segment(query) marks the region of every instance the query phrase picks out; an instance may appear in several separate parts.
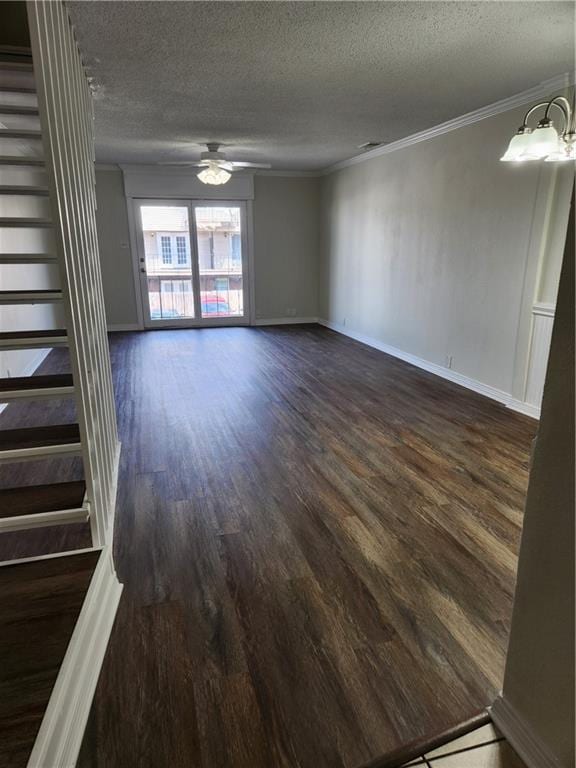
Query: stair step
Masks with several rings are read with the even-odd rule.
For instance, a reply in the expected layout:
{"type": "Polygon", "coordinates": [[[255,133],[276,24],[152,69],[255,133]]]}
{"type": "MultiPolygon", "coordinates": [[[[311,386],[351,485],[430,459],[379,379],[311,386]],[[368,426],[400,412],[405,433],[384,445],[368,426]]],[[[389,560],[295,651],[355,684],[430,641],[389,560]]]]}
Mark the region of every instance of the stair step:
{"type": "Polygon", "coordinates": [[[0,93],[13,93],[36,94],[36,87],[28,87],[17,85],[10,85],[0,84],[0,93]]]}
{"type": "MultiPolygon", "coordinates": [[[[32,106],[0,104],[0,114],[8,115],[31,116],[37,116],[39,113],[38,107],[32,106]]],[[[0,93],[3,89],[0,89],[0,93]]]]}
{"type": "Polygon", "coordinates": [[[86,522],[89,517],[89,507],[85,500],[86,487],[84,481],[11,488],[0,490],[0,532],[82,522],[86,522]]]}
{"type": "Polygon", "coordinates": [[[54,290],[15,291],[0,291],[0,304],[32,304],[57,302],[62,300],[62,293],[60,289],[54,290]]]}
{"type": "Polygon", "coordinates": [[[0,165],[29,166],[41,166],[45,165],[45,161],[42,157],[28,156],[22,156],[0,155],[0,165]]]}
{"type": "Polygon", "coordinates": [[[17,349],[50,348],[55,347],[66,346],[68,342],[67,331],[63,329],[55,330],[27,331],[4,332],[0,334],[0,350],[17,349]]]}
{"type": "Polygon", "coordinates": [[[52,263],[58,260],[54,254],[39,254],[29,253],[15,254],[11,253],[5,254],[0,254],[0,264],[24,264],[47,263],[52,263]]]}
{"type": "Polygon", "coordinates": [[[83,507],[86,488],[84,480],[74,482],[60,483],[4,489],[0,491],[0,518],[32,515],[48,513],[64,510],[77,509],[83,507]]]}
{"type": "Polygon", "coordinates": [[[67,424],[50,426],[26,428],[11,430],[0,430],[0,461],[13,461],[42,458],[51,456],[76,455],[81,453],[80,433],[78,424],[67,424]]]}
{"type": "Polygon", "coordinates": [[[48,195],[49,191],[47,186],[14,185],[0,185],[0,194],[11,195],[21,195],[44,196],[48,195]]]}
{"type": "Polygon", "coordinates": [[[58,374],[56,375],[45,375],[21,377],[0,378],[0,403],[24,398],[61,397],[70,395],[74,393],[73,379],[71,374],[58,374]]]}
{"type": "Polygon", "coordinates": [[[32,129],[1,128],[0,128],[0,138],[10,138],[33,139],[38,139],[42,137],[42,130],[32,129]]]}
{"type": "Polygon", "coordinates": [[[33,65],[31,61],[4,61],[0,60],[0,70],[18,71],[33,72],[33,65]]]}
{"type": "Polygon", "coordinates": [[[0,227],[45,227],[49,228],[53,227],[53,223],[50,218],[26,217],[0,217],[0,227]]]}

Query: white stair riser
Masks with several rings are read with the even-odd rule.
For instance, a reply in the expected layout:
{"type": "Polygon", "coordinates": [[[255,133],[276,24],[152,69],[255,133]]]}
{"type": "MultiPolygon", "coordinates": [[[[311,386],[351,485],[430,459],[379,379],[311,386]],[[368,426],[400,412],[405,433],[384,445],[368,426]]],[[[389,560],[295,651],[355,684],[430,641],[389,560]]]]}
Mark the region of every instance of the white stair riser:
{"type": "Polygon", "coordinates": [[[8,450],[0,450],[0,464],[4,463],[34,460],[45,458],[54,457],[75,456],[81,454],[82,448],[80,443],[72,443],[72,444],[49,446],[44,446],[36,448],[28,448],[8,450]]]}
{"type": "Polygon", "coordinates": [[[59,347],[66,347],[68,343],[67,339],[62,337],[53,337],[51,338],[40,338],[36,339],[30,338],[27,339],[6,341],[0,340],[0,352],[31,349],[45,349],[59,347]]]}
{"type": "Polygon", "coordinates": [[[24,194],[0,194],[0,217],[31,218],[50,218],[51,214],[50,201],[47,196],[40,196],[24,194]]]}
{"type": "Polygon", "coordinates": [[[35,252],[44,253],[56,253],[56,244],[54,232],[47,228],[30,228],[26,229],[20,228],[0,227],[0,253],[31,253],[35,252]]]}
{"type": "Polygon", "coordinates": [[[34,115],[3,113],[0,106],[0,131],[2,127],[9,129],[40,130],[40,123],[39,116],[34,115]]]}
{"type": "Polygon", "coordinates": [[[63,510],[46,513],[32,514],[0,519],[0,534],[13,531],[67,524],[81,523],[89,521],[89,510],[84,507],[75,509],[63,510]]]}
{"type": "Polygon", "coordinates": [[[33,72],[25,71],[17,71],[5,69],[0,69],[0,90],[4,87],[14,88],[35,89],[35,81],[33,72]]]}
{"type": "Polygon", "coordinates": [[[37,107],[38,104],[37,99],[37,95],[34,93],[22,93],[11,91],[4,91],[0,90],[0,105],[20,106],[27,107],[37,107]]]}
{"type": "Polygon", "coordinates": [[[42,158],[43,152],[42,141],[38,138],[25,138],[27,139],[4,137],[0,136],[0,156],[30,157],[28,156],[42,158]]]}
{"type": "Polygon", "coordinates": [[[29,186],[47,186],[48,182],[48,178],[46,172],[42,167],[26,166],[0,166],[0,185],[29,186]]]}

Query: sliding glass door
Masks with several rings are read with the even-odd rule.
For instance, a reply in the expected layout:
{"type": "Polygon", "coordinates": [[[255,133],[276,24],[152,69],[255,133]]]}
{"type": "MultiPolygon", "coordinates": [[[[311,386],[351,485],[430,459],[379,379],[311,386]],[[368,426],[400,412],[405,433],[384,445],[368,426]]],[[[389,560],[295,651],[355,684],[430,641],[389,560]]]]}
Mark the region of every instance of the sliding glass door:
{"type": "Polygon", "coordinates": [[[146,327],[194,326],[244,324],[248,322],[247,290],[248,280],[245,238],[246,224],[245,204],[237,202],[177,201],[160,201],[140,200],[135,202],[140,282],[146,327]]]}

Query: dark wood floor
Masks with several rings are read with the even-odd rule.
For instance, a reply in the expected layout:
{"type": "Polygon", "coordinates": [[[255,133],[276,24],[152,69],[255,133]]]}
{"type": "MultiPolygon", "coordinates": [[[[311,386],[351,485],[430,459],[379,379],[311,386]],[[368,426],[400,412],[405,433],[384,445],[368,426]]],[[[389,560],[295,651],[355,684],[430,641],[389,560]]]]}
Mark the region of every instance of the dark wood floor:
{"type": "MultiPolygon", "coordinates": [[[[531,444],[537,424],[482,397],[317,326],[256,329],[238,328],[113,335],[112,352],[120,430],[123,443],[116,536],[116,564],[125,589],[81,754],[81,768],[338,768],[356,768],[408,741],[438,733],[471,716],[493,699],[501,685],[531,444]]],[[[39,373],[62,372],[61,355],[55,351],[39,373]]],[[[59,481],[78,479],[76,464],[57,472],[59,481]]],[[[73,421],[55,413],[51,423],[73,421]]],[[[14,537],[11,550],[23,545],[14,537]]]]}
{"type": "Polygon", "coordinates": [[[63,557],[0,567],[0,734],[0,765],[4,768],[25,768],[68,645],[81,609],[99,554],[95,551],[63,557]]]}

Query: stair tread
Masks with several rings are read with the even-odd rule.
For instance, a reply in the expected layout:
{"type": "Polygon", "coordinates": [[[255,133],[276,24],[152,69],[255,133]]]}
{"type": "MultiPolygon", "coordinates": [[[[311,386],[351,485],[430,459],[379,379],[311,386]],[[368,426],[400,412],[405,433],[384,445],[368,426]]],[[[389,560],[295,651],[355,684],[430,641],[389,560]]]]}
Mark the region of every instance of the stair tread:
{"type": "Polygon", "coordinates": [[[41,130],[37,129],[9,128],[0,128],[0,138],[41,138],[42,134],[41,130]]]}
{"type": "Polygon", "coordinates": [[[59,287],[54,289],[30,290],[14,290],[0,291],[0,298],[13,298],[20,295],[29,295],[40,298],[40,297],[47,296],[54,294],[61,294],[61,290],[59,287]]]}
{"type": "Polygon", "coordinates": [[[13,331],[0,333],[0,339],[5,341],[19,339],[45,338],[62,337],[66,337],[68,332],[64,329],[54,329],[56,330],[22,331],[13,331]]]}
{"type": "Polygon", "coordinates": [[[9,303],[33,304],[40,301],[62,301],[62,292],[59,287],[52,290],[38,291],[0,291],[0,302],[9,303]]]}
{"type": "Polygon", "coordinates": [[[0,490],[0,518],[54,512],[61,510],[78,508],[82,506],[86,488],[84,480],[73,482],[11,488],[0,490]]]}
{"type": "Polygon", "coordinates": [[[40,217],[0,217],[0,224],[7,226],[35,226],[39,225],[44,226],[52,226],[53,222],[50,218],[40,217]]]}
{"type": "Polygon", "coordinates": [[[33,72],[33,66],[32,62],[12,61],[4,60],[0,60],[0,70],[9,71],[20,71],[33,72]]]}
{"type": "Polygon", "coordinates": [[[44,185],[0,185],[0,194],[32,195],[30,196],[41,195],[43,196],[48,194],[48,187],[44,185]]]}
{"type": "Polygon", "coordinates": [[[36,261],[42,262],[56,260],[58,256],[48,253],[0,253],[0,262],[4,262],[9,263],[13,260],[18,261],[28,261],[33,264],[36,261]]]}
{"type": "Polygon", "coordinates": [[[47,389],[69,387],[73,387],[73,379],[71,374],[54,374],[50,375],[45,375],[18,377],[0,378],[0,393],[17,390],[22,391],[27,391],[39,389],[47,389]]]}
{"type": "Polygon", "coordinates": [[[34,156],[0,155],[0,164],[3,165],[45,165],[45,161],[43,158],[34,156]]]}
{"type": "Polygon", "coordinates": [[[6,430],[0,430],[0,451],[39,448],[50,446],[66,445],[80,442],[79,424],[65,424],[57,425],[6,430]]]}
{"type": "Polygon", "coordinates": [[[26,93],[24,94],[36,93],[36,88],[17,85],[12,85],[0,84],[0,93],[26,93]]]}
{"type": "MultiPolygon", "coordinates": [[[[18,115],[25,116],[37,116],[39,113],[38,107],[34,106],[25,105],[7,104],[0,104],[0,114],[18,115]]],[[[2,90],[0,88],[0,93],[2,90]]]]}

